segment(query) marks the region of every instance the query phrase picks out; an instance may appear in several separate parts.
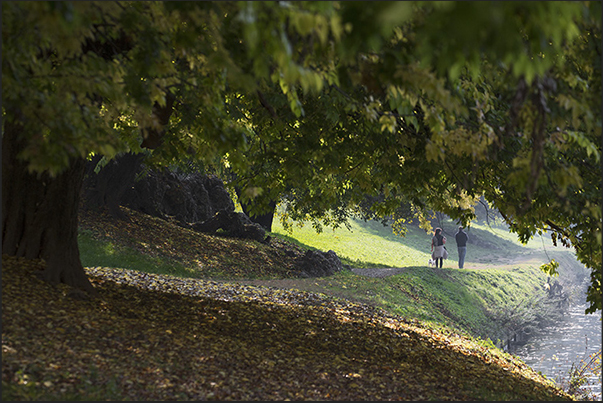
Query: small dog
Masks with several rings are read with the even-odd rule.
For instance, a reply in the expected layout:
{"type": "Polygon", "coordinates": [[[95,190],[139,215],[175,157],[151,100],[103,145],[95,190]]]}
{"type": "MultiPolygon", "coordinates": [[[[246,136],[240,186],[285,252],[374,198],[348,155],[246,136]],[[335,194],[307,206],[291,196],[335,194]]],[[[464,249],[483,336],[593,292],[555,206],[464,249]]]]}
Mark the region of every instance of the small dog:
{"type": "Polygon", "coordinates": [[[435,261],[434,259],[430,258],[428,262],[428,264],[430,267],[434,267],[436,262],[435,261]]]}

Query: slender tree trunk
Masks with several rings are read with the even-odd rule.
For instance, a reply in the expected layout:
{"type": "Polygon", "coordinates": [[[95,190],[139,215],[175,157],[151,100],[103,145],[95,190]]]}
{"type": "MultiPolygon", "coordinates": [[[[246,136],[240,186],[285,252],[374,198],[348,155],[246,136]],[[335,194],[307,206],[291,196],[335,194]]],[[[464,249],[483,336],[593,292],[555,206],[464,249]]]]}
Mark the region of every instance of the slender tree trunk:
{"type": "Polygon", "coordinates": [[[86,275],[80,260],[77,238],[78,224],[78,206],[86,161],[80,158],[72,160],[70,166],[59,175],[52,177],[46,173],[37,174],[28,172],[26,163],[17,158],[24,145],[21,133],[22,127],[18,121],[5,120],[2,142],[2,253],[30,259],[41,258],[45,260],[46,266],[41,277],[52,284],[63,283],[94,294],[94,290],[86,275]]]}
{"type": "Polygon", "coordinates": [[[253,215],[250,213],[250,209],[251,205],[247,203],[241,201],[240,195],[241,193],[240,189],[235,189],[243,211],[254,223],[260,224],[267,232],[272,232],[272,227],[275,210],[277,205],[276,201],[269,201],[269,207],[270,211],[263,214],[253,215]]]}
{"type": "Polygon", "coordinates": [[[272,232],[272,227],[275,209],[276,209],[276,202],[270,202],[270,211],[266,213],[258,215],[251,215],[246,211],[248,206],[244,204],[241,204],[243,210],[250,218],[254,222],[261,225],[267,232],[272,232]]]}

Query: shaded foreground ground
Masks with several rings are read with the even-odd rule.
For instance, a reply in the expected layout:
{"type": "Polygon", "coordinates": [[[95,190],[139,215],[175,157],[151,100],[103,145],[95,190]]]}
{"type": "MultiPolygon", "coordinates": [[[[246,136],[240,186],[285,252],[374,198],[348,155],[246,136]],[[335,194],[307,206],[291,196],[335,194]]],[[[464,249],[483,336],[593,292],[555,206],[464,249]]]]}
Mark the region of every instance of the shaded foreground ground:
{"type": "Polygon", "coordinates": [[[40,281],[35,274],[41,267],[40,262],[2,256],[2,400],[174,400],[510,400],[572,400],[569,396],[521,362],[497,350],[492,350],[451,333],[446,334],[423,327],[420,323],[390,316],[375,308],[305,292],[148,274],[132,271],[96,268],[88,269],[90,277],[99,294],[96,299],[83,299],[63,286],[54,287],[40,281]]]}

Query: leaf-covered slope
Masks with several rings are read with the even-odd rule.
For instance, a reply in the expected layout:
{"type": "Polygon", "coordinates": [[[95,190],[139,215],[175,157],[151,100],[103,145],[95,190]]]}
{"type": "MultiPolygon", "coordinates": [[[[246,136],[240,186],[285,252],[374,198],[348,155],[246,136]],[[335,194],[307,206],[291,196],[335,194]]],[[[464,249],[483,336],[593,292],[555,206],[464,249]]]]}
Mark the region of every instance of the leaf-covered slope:
{"type": "Polygon", "coordinates": [[[422,327],[420,323],[405,321],[368,306],[333,299],[316,294],[181,278],[115,269],[89,268],[88,273],[99,294],[97,298],[80,300],[63,286],[53,287],[38,280],[35,274],[41,267],[41,262],[2,256],[2,372],[3,400],[61,399],[194,400],[216,399],[221,400],[480,400],[556,400],[569,398],[521,362],[452,334],[444,334],[422,327]]]}
{"type": "MultiPolygon", "coordinates": [[[[278,278],[296,277],[296,272],[293,266],[294,258],[302,255],[304,250],[293,244],[284,242],[276,238],[272,238],[268,246],[254,241],[208,235],[184,228],[172,222],[150,216],[124,207],[120,207],[128,221],[116,220],[105,210],[91,211],[81,208],[79,214],[79,222],[80,230],[90,234],[95,239],[111,242],[116,248],[131,248],[150,257],[159,257],[166,261],[185,266],[187,271],[186,276],[200,278],[255,278],[259,277],[278,278]]],[[[87,265],[84,259],[82,264],[87,265]]]]}

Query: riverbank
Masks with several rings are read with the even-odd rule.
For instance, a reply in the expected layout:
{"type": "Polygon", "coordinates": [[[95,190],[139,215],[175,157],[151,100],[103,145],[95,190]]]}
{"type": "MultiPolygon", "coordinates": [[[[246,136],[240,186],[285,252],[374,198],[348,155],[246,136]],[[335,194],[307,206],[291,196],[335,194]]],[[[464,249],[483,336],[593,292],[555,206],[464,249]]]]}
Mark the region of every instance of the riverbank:
{"type": "Polygon", "coordinates": [[[593,314],[585,315],[586,303],[571,305],[563,319],[545,328],[538,332],[526,342],[513,347],[509,352],[519,357],[536,371],[542,373],[550,379],[554,379],[557,384],[569,389],[571,380],[569,374],[573,371],[581,372],[584,383],[579,385],[579,393],[583,394],[582,400],[602,401],[601,360],[601,347],[602,343],[601,324],[601,315],[593,314]]]}
{"type": "Polygon", "coordinates": [[[281,289],[295,289],[328,295],[381,308],[392,314],[421,321],[438,328],[446,327],[467,336],[482,339],[484,343],[506,349],[510,339],[518,340],[525,339],[538,329],[563,317],[563,312],[557,309],[558,299],[548,297],[546,289],[546,275],[534,266],[496,269],[465,269],[416,267],[394,268],[353,268],[328,277],[279,279],[231,280],[241,284],[273,287],[281,289]]]}
{"type": "MultiPolygon", "coordinates": [[[[385,282],[370,282],[377,289],[374,298],[363,294],[370,291],[360,287],[362,291],[356,295],[350,288],[326,287],[322,291],[377,304],[399,315],[410,315],[418,319],[442,323],[453,328],[467,331],[474,336],[492,340],[501,348],[508,348],[510,341],[524,342],[538,330],[563,318],[569,306],[584,298],[589,272],[576,258],[572,250],[553,243],[548,235],[538,235],[526,244],[520,244],[508,228],[500,224],[472,223],[468,230],[469,242],[464,269],[457,269],[458,258],[454,240],[456,226],[451,220],[443,219],[436,224],[441,227],[448,238],[449,259],[445,260],[442,270],[429,267],[427,263],[430,256],[430,235],[417,227],[409,226],[404,237],[396,236],[391,229],[376,222],[351,221],[349,229],[343,228],[316,233],[310,225],[294,226],[290,233],[277,222],[273,227],[278,236],[308,248],[331,249],[358,274],[367,274],[382,277],[397,275],[385,282]],[[559,264],[559,277],[551,277],[543,273],[538,267],[554,258],[559,264]]],[[[304,288],[319,291],[317,287],[304,288]]]]}

